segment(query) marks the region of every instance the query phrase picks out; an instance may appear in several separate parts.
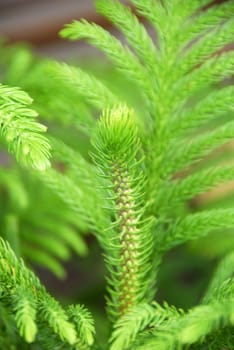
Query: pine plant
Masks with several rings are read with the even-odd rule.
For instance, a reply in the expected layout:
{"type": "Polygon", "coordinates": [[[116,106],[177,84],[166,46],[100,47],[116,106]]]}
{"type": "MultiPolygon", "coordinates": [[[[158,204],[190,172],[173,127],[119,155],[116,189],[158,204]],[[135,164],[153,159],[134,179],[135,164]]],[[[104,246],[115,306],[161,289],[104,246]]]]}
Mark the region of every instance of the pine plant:
{"type": "Polygon", "coordinates": [[[100,26],[83,20],[73,22],[60,31],[61,37],[71,40],[85,39],[104,53],[116,76],[121,76],[137,97],[131,99],[131,91],[117,88],[115,83],[70,64],[34,57],[26,47],[9,49],[0,63],[5,69],[0,89],[1,144],[17,159],[10,158],[10,166],[0,169],[0,182],[7,194],[2,210],[0,250],[0,345],[1,349],[142,350],[208,349],[213,350],[234,349],[234,244],[230,234],[234,226],[234,201],[222,201],[190,210],[189,201],[221,185],[229,185],[234,179],[234,167],[231,154],[223,154],[221,147],[234,139],[233,107],[234,93],[232,78],[234,71],[234,52],[229,47],[234,35],[234,2],[230,0],[215,4],[206,0],[131,0],[129,7],[116,0],[96,0],[97,11],[113,23],[126,39],[126,45],[100,26]],[[66,273],[62,263],[71,257],[71,250],[82,256],[88,253],[84,233],[93,233],[102,249],[106,270],[106,314],[108,339],[100,340],[91,312],[82,304],[64,306],[48,293],[28,264],[35,263],[48,268],[60,278],[66,273]],[[211,280],[199,304],[186,311],[157,299],[158,273],[166,255],[171,249],[191,241],[199,241],[190,246],[198,250],[202,243],[211,252],[218,238],[227,245],[211,280]],[[35,121],[38,114],[42,122],[35,121]],[[76,148],[78,136],[81,140],[76,148]]]}

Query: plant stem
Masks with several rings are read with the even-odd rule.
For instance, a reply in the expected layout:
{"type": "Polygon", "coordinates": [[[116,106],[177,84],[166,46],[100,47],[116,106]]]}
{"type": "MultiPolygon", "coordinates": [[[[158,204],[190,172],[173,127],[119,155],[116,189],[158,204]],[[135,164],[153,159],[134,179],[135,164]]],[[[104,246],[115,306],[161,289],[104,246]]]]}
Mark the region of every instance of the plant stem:
{"type": "Polygon", "coordinates": [[[137,220],[135,210],[135,201],[133,197],[129,172],[126,165],[116,161],[112,167],[113,175],[114,191],[116,195],[116,201],[115,201],[117,212],[118,228],[120,236],[120,242],[121,250],[120,248],[121,264],[120,280],[119,303],[119,312],[122,316],[131,307],[135,304],[137,297],[137,286],[138,266],[137,262],[138,250],[138,240],[137,235],[138,231],[137,224],[137,220]]]}

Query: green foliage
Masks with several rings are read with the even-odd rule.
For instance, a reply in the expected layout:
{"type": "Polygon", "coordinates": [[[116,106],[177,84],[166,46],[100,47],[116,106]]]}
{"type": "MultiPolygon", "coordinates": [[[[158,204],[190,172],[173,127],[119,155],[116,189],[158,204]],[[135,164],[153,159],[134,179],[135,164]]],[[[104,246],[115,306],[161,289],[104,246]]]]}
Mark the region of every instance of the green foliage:
{"type": "Polygon", "coordinates": [[[139,334],[141,335],[146,328],[151,326],[152,323],[159,325],[169,314],[165,310],[158,308],[152,306],[148,304],[139,304],[133,308],[116,322],[114,331],[113,331],[111,339],[112,344],[111,347],[112,350],[123,349],[127,349],[135,340],[139,334]]]}
{"type": "Polygon", "coordinates": [[[143,344],[135,347],[135,349],[154,349],[156,348],[162,350],[178,348],[199,342],[204,344],[206,335],[218,329],[227,325],[233,325],[233,299],[226,299],[225,302],[217,302],[217,301],[205,306],[197,306],[185,315],[171,320],[166,321],[161,326],[156,324],[155,331],[152,332],[150,336],[146,336],[142,342],[143,344]]]}
{"type": "Polygon", "coordinates": [[[107,199],[111,200],[109,211],[115,218],[110,226],[105,228],[106,232],[106,254],[107,266],[110,272],[108,280],[110,297],[109,306],[110,313],[119,315],[123,314],[131,307],[145,299],[149,285],[146,281],[151,267],[152,245],[152,238],[150,234],[151,220],[144,218],[144,192],[146,185],[146,180],[143,172],[142,155],[142,151],[133,114],[127,107],[120,106],[104,112],[98,124],[96,133],[94,137],[93,143],[96,150],[96,162],[99,168],[100,176],[106,178],[106,184],[102,183],[106,191],[107,199]]]}
{"type": "MultiPolygon", "coordinates": [[[[39,328],[46,324],[51,328],[52,334],[58,335],[61,341],[72,345],[76,343],[77,337],[74,324],[69,321],[69,316],[55,299],[48,294],[38,279],[24,264],[22,260],[18,260],[11,249],[8,244],[1,240],[0,250],[1,280],[1,285],[6,287],[1,289],[1,300],[11,312],[15,314],[16,324],[19,330],[20,335],[23,336],[26,342],[30,343],[34,341],[37,333],[36,318],[39,328]],[[12,310],[11,303],[11,299],[14,306],[12,310]]],[[[77,314],[81,314],[76,321],[80,327],[86,328],[80,320],[86,317],[87,329],[89,333],[92,326],[92,320],[90,315],[87,320],[87,311],[80,307],[77,307],[77,314]]]]}
{"type": "Polygon", "coordinates": [[[213,299],[217,299],[222,300],[229,296],[233,295],[233,280],[232,282],[233,268],[234,263],[233,260],[233,252],[231,252],[224,257],[219,264],[217,268],[205,294],[203,299],[203,303],[209,303],[213,299]]]}
{"type": "Polygon", "coordinates": [[[33,119],[38,115],[35,111],[28,108],[28,105],[32,104],[32,99],[24,92],[17,88],[12,88],[4,85],[0,85],[0,93],[1,99],[0,103],[1,119],[1,135],[7,143],[9,151],[13,153],[18,161],[24,165],[27,165],[40,170],[43,170],[49,166],[50,148],[49,144],[45,137],[40,134],[46,131],[46,127],[38,123],[33,119]]]}
{"type": "Polygon", "coordinates": [[[86,345],[90,346],[93,344],[94,340],[94,335],[95,331],[93,319],[91,314],[90,313],[84,306],[80,305],[73,305],[69,307],[68,312],[68,313],[73,320],[74,324],[75,323],[78,336],[80,337],[83,345],[88,344],[86,345]]]}
{"type": "Polygon", "coordinates": [[[175,0],[131,0],[135,11],[116,0],[97,0],[96,4],[98,12],[108,18],[128,41],[124,44],[100,26],[82,19],[67,25],[60,33],[62,37],[72,40],[85,39],[106,55],[116,77],[122,76],[132,86],[118,94],[117,79],[109,82],[107,77],[86,71],[66,63],[36,58],[25,48],[12,48],[0,62],[5,71],[0,89],[0,114],[2,145],[15,155],[18,165],[10,158],[8,164],[0,170],[0,183],[2,194],[0,226],[3,238],[0,242],[0,347],[6,348],[12,338],[11,349],[58,349],[100,350],[108,347],[112,350],[155,349],[161,350],[192,349],[233,349],[234,300],[234,268],[232,231],[234,226],[233,194],[226,204],[224,199],[215,205],[190,208],[191,201],[219,186],[229,186],[233,193],[233,160],[222,152],[222,147],[234,137],[232,76],[234,72],[234,51],[224,49],[233,39],[233,1],[228,1],[215,5],[206,0],[183,1],[175,0]],[[63,306],[49,294],[32,271],[26,267],[23,261],[45,267],[62,279],[66,273],[63,263],[72,257],[72,252],[85,257],[88,251],[85,234],[94,234],[104,254],[107,288],[107,322],[95,322],[106,325],[106,338],[100,340],[95,331],[93,319],[89,310],[82,305],[63,306]],[[158,271],[165,256],[171,249],[184,244],[187,250],[191,241],[205,242],[208,250],[216,236],[222,237],[224,256],[218,266],[199,305],[191,307],[188,311],[154,301],[159,284],[158,271]],[[48,125],[47,137],[41,135],[47,128],[33,119],[39,114],[43,124],[48,125]],[[132,89],[137,98],[128,99],[132,89]]]}
{"type": "Polygon", "coordinates": [[[166,236],[161,237],[162,240],[159,245],[160,249],[167,250],[172,247],[182,243],[191,239],[196,239],[204,235],[207,235],[210,231],[222,228],[228,228],[233,227],[234,223],[233,208],[228,209],[218,209],[204,211],[197,213],[188,215],[184,218],[178,219],[172,226],[171,231],[170,228],[166,236]]]}
{"type": "Polygon", "coordinates": [[[116,103],[117,99],[101,82],[93,77],[89,74],[75,67],[69,66],[64,63],[60,64],[53,61],[49,67],[50,74],[54,75],[56,79],[61,80],[68,83],[69,86],[74,86],[75,90],[82,96],[87,103],[91,104],[95,107],[102,109],[107,105],[116,103]]]}
{"type": "Polygon", "coordinates": [[[19,330],[20,335],[25,338],[26,342],[30,343],[34,341],[37,332],[36,317],[36,304],[33,295],[29,291],[25,291],[21,285],[15,290],[15,295],[13,295],[13,301],[15,316],[16,323],[19,330]]]}
{"type": "MultiPolygon", "coordinates": [[[[18,256],[23,255],[24,259],[32,263],[40,265],[50,270],[57,276],[61,278],[65,277],[66,272],[63,266],[62,262],[66,261],[71,258],[73,252],[81,256],[86,256],[88,252],[87,246],[81,234],[84,228],[77,214],[76,218],[63,201],[59,200],[59,196],[42,183],[38,187],[38,180],[23,173],[18,168],[9,172],[9,169],[1,169],[1,188],[5,195],[4,203],[1,204],[2,219],[1,217],[2,236],[9,241],[18,256]]],[[[43,171],[44,175],[47,171],[43,171]]]]}

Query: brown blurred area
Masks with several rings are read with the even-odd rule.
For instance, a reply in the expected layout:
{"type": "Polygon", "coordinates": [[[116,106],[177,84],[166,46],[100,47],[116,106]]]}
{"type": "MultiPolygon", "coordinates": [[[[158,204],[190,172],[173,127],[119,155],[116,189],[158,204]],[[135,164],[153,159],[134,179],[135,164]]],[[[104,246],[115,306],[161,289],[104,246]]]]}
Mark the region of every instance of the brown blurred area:
{"type": "MultiPolygon", "coordinates": [[[[111,24],[95,12],[94,0],[4,0],[0,0],[0,36],[6,39],[8,43],[25,42],[29,43],[41,53],[50,56],[65,59],[74,56],[83,57],[95,54],[95,50],[89,46],[82,42],[70,42],[60,39],[58,35],[59,30],[67,23],[83,18],[97,23],[111,30],[111,24]]],[[[128,1],[122,1],[124,4],[128,1]]]]}
{"type": "MultiPolygon", "coordinates": [[[[58,33],[66,23],[70,23],[73,20],[78,20],[82,18],[98,23],[112,32],[116,33],[110,22],[103,17],[97,14],[95,10],[94,0],[0,0],[0,36],[6,39],[8,43],[26,42],[32,45],[40,53],[49,56],[63,59],[67,59],[71,57],[79,57],[83,58],[89,56],[98,55],[97,51],[82,41],[74,42],[70,42],[59,38],[58,33]]],[[[211,4],[224,2],[227,0],[213,0],[211,4]]],[[[128,0],[121,0],[122,3],[130,4],[128,0]]]]}

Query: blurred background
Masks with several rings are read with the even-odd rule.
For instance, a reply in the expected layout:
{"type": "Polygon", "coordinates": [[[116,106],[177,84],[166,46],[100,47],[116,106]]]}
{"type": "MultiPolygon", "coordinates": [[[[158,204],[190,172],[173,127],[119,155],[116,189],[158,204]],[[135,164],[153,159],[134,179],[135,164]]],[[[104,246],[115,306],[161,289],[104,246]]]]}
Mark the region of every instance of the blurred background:
{"type": "MultiPolygon", "coordinates": [[[[58,32],[63,26],[73,20],[83,18],[98,23],[116,35],[121,37],[107,20],[97,14],[92,0],[0,0],[0,35],[9,47],[24,43],[31,48],[36,55],[75,62],[95,72],[98,76],[102,75],[112,85],[113,81],[124,89],[122,93],[130,94],[135,89],[129,90],[121,79],[111,69],[98,51],[82,41],[71,42],[58,38],[58,32]]],[[[234,240],[229,233],[227,240],[221,240],[219,235],[213,235],[212,243],[207,239],[175,249],[165,259],[160,274],[158,300],[167,300],[169,304],[173,304],[180,307],[187,308],[197,303],[206,287],[215,265],[222,255],[227,252],[228,245],[231,251],[234,247],[234,240]]],[[[100,249],[91,235],[87,234],[85,240],[89,248],[89,257],[82,257],[74,256],[71,261],[65,263],[65,269],[69,273],[60,280],[57,275],[35,265],[40,277],[52,293],[67,301],[73,300],[85,303],[93,308],[103,309],[105,288],[104,273],[104,268],[100,249]]],[[[214,206],[228,194],[229,200],[233,203],[234,193],[232,184],[227,188],[220,188],[197,198],[188,203],[188,208],[192,211],[214,206]]],[[[222,149],[221,154],[233,153],[233,145],[229,144],[222,149]]],[[[229,49],[234,47],[230,44],[229,49]]],[[[137,101],[137,92],[135,97],[137,101]]]]}
{"type": "MultiPolygon", "coordinates": [[[[59,30],[66,24],[75,19],[85,18],[88,20],[98,23],[112,31],[114,30],[107,21],[96,13],[93,0],[42,0],[38,1],[32,0],[0,0],[0,29],[1,37],[6,37],[9,43],[14,43],[23,41],[31,44],[38,53],[52,57],[64,59],[68,59],[72,57],[81,58],[89,57],[98,54],[94,49],[82,42],[70,42],[59,39],[58,34],[59,30]]],[[[128,1],[122,1],[124,4],[128,1]]]]}
{"type": "MultiPolygon", "coordinates": [[[[59,215],[66,215],[66,208],[61,201],[44,187],[21,170],[14,161],[9,160],[9,155],[0,151],[1,164],[6,170],[6,181],[0,177],[0,228],[4,235],[19,256],[23,256],[29,266],[33,267],[42,282],[51,293],[64,303],[83,303],[91,309],[96,319],[101,321],[97,323],[98,332],[100,339],[105,338],[108,329],[104,315],[105,301],[105,270],[102,253],[94,237],[88,232],[80,232],[74,219],[68,214],[64,221],[62,230],[72,236],[74,233],[77,237],[70,252],[66,251],[59,253],[54,238],[57,234],[55,227],[55,221],[49,219],[55,214],[59,221],[59,215]],[[48,249],[44,246],[44,242],[49,239],[54,248],[48,249]],[[14,181],[14,198],[12,198],[12,190],[7,186],[14,181]],[[36,225],[39,213],[41,225],[36,225]],[[54,213],[52,208],[56,208],[60,213],[54,213]]],[[[86,153],[87,141],[80,131],[70,126],[57,115],[52,117],[52,121],[43,107],[44,101],[44,87],[35,84],[34,78],[41,74],[40,69],[40,60],[49,58],[69,62],[82,67],[99,77],[100,76],[110,84],[115,80],[115,85],[120,85],[124,95],[125,82],[114,72],[102,53],[83,41],[72,42],[60,39],[58,33],[66,23],[83,18],[96,22],[119,37],[118,33],[107,20],[96,13],[93,0],[0,0],[0,74],[3,82],[13,86],[19,86],[33,97],[40,95],[42,103],[34,108],[39,108],[39,113],[43,123],[49,125],[49,129],[55,136],[59,136],[81,152],[86,153]],[[39,73],[37,73],[37,63],[39,63],[39,73]]],[[[77,107],[71,107],[76,117],[81,113],[79,109],[81,101],[77,101],[77,107]]],[[[54,100],[51,109],[51,115],[59,107],[54,100]]],[[[40,82],[43,86],[43,76],[40,82]]]]}

